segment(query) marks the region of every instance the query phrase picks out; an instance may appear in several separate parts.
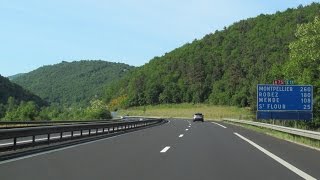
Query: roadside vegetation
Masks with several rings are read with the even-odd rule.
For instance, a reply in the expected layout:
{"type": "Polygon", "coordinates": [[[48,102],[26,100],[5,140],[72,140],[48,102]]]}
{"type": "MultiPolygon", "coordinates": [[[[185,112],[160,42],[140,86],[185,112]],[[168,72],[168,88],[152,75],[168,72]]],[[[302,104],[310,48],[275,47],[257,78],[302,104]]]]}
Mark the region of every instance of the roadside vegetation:
{"type": "Polygon", "coordinates": [[[103,119],[103,120],[112,118],[110,112],[107,108],[106,104],[100,100],[94,100],[90,102],[90,105],[84,108],[82,107],[71,106],[67,107],[62,107],[58,105],[44,106],[41,107],[32,101],[24,102],[26,101],[17,101],[14,97],[9,97],[6,105],[0,104],[0,119],[3,121],[28,121],[43,120],[48,121],[52,120],[56,121],[61,120],[99,120],[103,119]]]}
{"type": "Polygon", "coordinates": [[[133,107],[126,109],[122,109],[118,111],[118,115],[142,116],[150,116],[170,118],[186,118],[191,119],[193,118],[193,114],[199,112],[203,113],[206,120],[218,120],[224,117],[240,118],[238,117],[247,118],[251,118],[252,116],[249,110],[245,108],[234,107],[230,106],[223,106],[204,104],[196,104],[184,103],[182,104],[166,104],[158,105],[150,106],[152,105],[137,107],[133,107]]]}

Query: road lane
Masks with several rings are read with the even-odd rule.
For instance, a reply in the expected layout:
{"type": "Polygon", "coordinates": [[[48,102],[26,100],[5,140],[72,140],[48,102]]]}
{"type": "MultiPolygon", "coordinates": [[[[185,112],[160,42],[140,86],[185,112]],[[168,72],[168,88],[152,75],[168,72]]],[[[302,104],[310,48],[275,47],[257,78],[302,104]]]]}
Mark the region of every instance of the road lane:
{"type": "MultiPolygon", "coordinates": [[[[165,173],[154,178],[155,179],[216,179],[292,179],[292,180],[301,178],[271,159],[265,156],[260,152],[251,147],[246,143],[240,140],[229,130],[208,122],[197,122],[192,124],[192,128],[189,132],[185,134],[183,141],[178,142],[172,147],[178,147],[172,149],[168,154],[167,152],[165,159],[161,159],[161,166],[154,169],[161,169],[161,171],[165,173]]],[[[158,174],[154,170],[153,174],[158,174]]]]}
{"type": "Polygon", "coordinates": [[[233,132],[236,132],[252,140],[256,143],[265,148],[273,153],[289,162],[305,172],[312,175],[318,179],[320,179],[320,173],[319,169],[320,165],[320,151],[305,147],[301,145],[298,145],[294,143],[286,141],[260,133],[243,128],[242,127],[227,123],[219,123],[226,126],[233,132]]]}
{"type": "Polygon", "coordinates": [[[228,125],[222,124],[228,128],[222,128],[218,125],[207,122],[202,123],[200,122],[191,123],[191,127],[189,128],[190,121],[182,120],[172,120],[171,122],[163,125],[137,131],[126,134],[120,136],[99,141],[25,159],[3,164],[0,164],[0,179],[21,179],[25,180],[50,179],[122,179],[120,180],[133,179],[145,180],[170,179],[270,179],[301,179],[301,178],[280,164],[265,155],[234,135],[234,129],[228,125]],[[165,153],[160,153],[163,149],[167,149],[165,153]],[[190,130],[185,131],[186,127],[190,130]],[[179,137],[182,133],[183,137],[179,137]]]}

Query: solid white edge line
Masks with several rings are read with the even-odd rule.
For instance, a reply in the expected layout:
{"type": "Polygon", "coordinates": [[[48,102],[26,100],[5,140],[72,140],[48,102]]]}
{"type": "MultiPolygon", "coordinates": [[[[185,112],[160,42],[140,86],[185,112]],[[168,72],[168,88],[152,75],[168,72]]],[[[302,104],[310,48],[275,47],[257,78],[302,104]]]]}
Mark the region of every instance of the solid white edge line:
{"type": "Polygon", "coordinates": [[[179,137],[180,138],[184,136],[184,134],[180,134],[179,137]]]}
{"type": "MultiPolygon", "coordinates": [[[[24,140],[26,141],[21,141],[17,142],[17,144],[21,144],[25,143],[32,142],[32,140],[24,140]]],[[[13,144],[13,143],[12,142],[12,144],[13,144]]]]}
{"type": "Polygon", "coordinates": [[[217,125],[223,128],[228,128],[218,123],[214,122],[212,122],[212,123],[217,125]]]}
{"type": "Polygon", "coordinates": [[[0,144],[0,148],[2,146],[13,145],[12,141],[11,143],[8,143],[0,144]]]}
{"type": "Polygon", "coordinates": [[[165,148],[160,151],[160,153],[166,153],[170,148],[170,146],[166,146],[165,148]]]}
{"type": "Polygon", "coordinates": [[[308,180],[315,180],[317,179],[313,177],[302,171],[284,160],[270,152],[252,141],[248,139],[237,133],[234,133],[234,134],[250,144],[270,157],[287,168],[301,177],[308,180]]]}

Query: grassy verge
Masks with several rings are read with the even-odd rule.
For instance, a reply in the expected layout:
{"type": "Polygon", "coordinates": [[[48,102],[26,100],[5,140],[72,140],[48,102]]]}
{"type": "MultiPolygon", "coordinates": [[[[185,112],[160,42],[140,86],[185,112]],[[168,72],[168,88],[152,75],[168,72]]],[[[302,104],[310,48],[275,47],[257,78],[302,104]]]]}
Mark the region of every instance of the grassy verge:
{"type": "Polygon", "coordinates": [[[266,128],[249,125],[245,124],[241,124],[229,122],[225,122],[227,123],[239,126],[262,133],[275,137],[281,139],[303,145],[320,150],[320,141],[312,139],[286,133],[270,129],[266,128]]]}
{"type": "Polygon", "coordinates": [[[124,110],[119,110],[118,113],[119,116],[123,115],[138,116],[148,116],[165,117],[169,118],[173,117],[177,117],[192,118],[194,113],[200,112],[204,114],[205,119],[215,119],[217,120],[225,117],[236,118],[251,118],[252,116],[249,110],[244,108],[240,108],[231,106],[221,106],[202,104],[189,104],[186,103],[182,104],[169,104],[152,106],[148,106],[134,107],[124,110]]]}

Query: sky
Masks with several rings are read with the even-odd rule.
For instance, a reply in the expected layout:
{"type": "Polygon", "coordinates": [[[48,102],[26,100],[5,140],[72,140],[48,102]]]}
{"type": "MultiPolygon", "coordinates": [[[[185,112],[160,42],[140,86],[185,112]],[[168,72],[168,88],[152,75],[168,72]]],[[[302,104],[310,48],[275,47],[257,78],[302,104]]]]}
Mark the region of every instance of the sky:
{"type": "Polygon", "coordinates": [[[141,66],[156,56],[161,56],[170,51],[196,39],[200,39],[205,35],[229,26],[235,22],[262,14],[270,14],[290,8],[294,8],[301,4],[306,5],[320,1],[298,0],[170,0],[30,0],[26,1],[18,0],[0,0],[0,75],[7,76],[29,72],[44,65],[56,64],[62,61],[89,60],[102,60],[125,63],[136,66],[141,66]]]}

